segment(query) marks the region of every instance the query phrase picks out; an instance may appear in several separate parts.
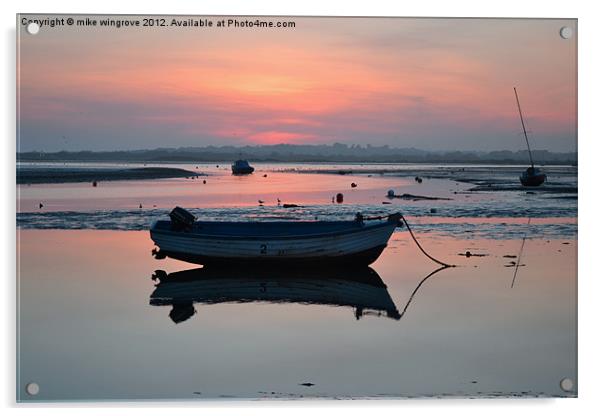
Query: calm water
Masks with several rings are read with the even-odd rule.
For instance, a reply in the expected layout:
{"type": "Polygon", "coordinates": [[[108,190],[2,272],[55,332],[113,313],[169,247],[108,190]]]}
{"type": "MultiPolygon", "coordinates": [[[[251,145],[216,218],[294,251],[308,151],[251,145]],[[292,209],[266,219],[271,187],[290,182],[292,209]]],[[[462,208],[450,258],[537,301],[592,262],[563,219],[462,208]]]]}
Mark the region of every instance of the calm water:
{"type": "MultiPolygon", "coordinates": [[[[417,285],[436,268],[417,251],[405,232],[396,232],[389,248],[371,268],[387,286],[380,290],[374,275],[363,276],[364,283],[356,282],[361,272],[350,273],[350,281],[341,283],[342,273],[334,273],[342,288],[322,303],[306,287],[315,284],[315,273],[292,275],[290,284],[266,270],[265,277],[255,272],[246,288],[241,289],[240,276],[226,277],[223,291],[185,281],[170,283],[188,288],[196,313],[177,325],[172,318],[173,304],[154,306],[151,301],[157,282],[151,279],[157,269],[169,274],[196,267],[172,260],[157,261],[150,257],[151,242],[146,232],[94,231],[43,231],[25,230],[20,233],[20,290],[19,387],[34,380],[42,387],[35,399],[20,392],[21,400],[60,400],[251,397],[392,396],[499,395],[555,396],[574,395],[560,391],[559,382],[564,377],[576,378],[576,241],[527,241],[515,284],[511,289],[514,269],[503,255],[518,253],[520,240],[488,240],[422,239],[433,254],[462,266],[443,270],[417,285]],[[409,305],[400,320],[392,313],[373,311],[357,320],[355,307],[335,303],[390,308],[389,297],[399,314],[409,305]],[[467,258],[456,255],[467,250],[489,256],[467,258]],[[269,300],[268,295],[282,284],[289,288],[269,300]]],[[[187,304],[173,287],[165,296],[179,298],[180,309],[187,304]]]]}
{"type": "MultiPolygon", "coordinates": [[[[197,179],[102,183],[96,189],[87,184],[20,186],[17,221],[19,244],[19,292],[18,399],[23,400],[70,400],[355,397],[540,396],[575,396],[577,391],[563,392],[559,383],[565,376],[577,381],[576,271],[577,251],[576,198],[518,192],[462,193],[474,185],[443,178],[429,179],[418,185],[412,178],[395,175],[318,175],[281,172],[291,166],[271,166],[250,177],[236,178],[215,167],[198,167],[209,174],[206,185],[197,179]],[[202,217],[265,221],[275,218],[351,217],[360,206],[364,212],[401,211],[409,214],[423,245],[434,256],[460,266],[433,273],[437,266],[421,255],[405,230],[396,231],[383,255],[368,269],[348,271],[215,270],[168,259],[156,261],[150,254],[153,245],[146,230],[151,219],[164,216],[174,204],[195,208],[202,217]],[[398,193],[451,197],[452,201],[395,201],[382,206],[383,196],[390,187],[398,193]],[[38,396],[27,396],[23,387],[31,381],[41,385],[38,396]],[[289,211],[277,206],[276,199],[304,206],[289,211]],[[344,192],[345,204],[331,204],[331,194],[344,192]],[[526,236],[519,269],[511,265],[519,251],[526,236]],[[267,202],[259,208],[257,198],[267,202]],[[460,256],[468,250],[475,256],[460,256]],[[359,183],[352,191],[350,181],[359,183]],[[44,210],[36,208],[44,200],[44,210]]],[[[559,183],[577,181],[573,171],[559,173],[559,183]]],[[[511,178],[506,168],[495,175],[511,178]]]]}

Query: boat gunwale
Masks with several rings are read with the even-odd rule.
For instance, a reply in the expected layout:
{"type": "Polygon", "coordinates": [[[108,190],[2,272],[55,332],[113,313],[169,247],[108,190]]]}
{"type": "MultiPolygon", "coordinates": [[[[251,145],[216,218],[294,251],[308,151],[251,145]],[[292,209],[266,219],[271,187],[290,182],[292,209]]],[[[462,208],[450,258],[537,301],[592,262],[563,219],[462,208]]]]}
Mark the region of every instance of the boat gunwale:
{"type": "MultiPolygon", "coordinates": [[[[193,232],[187,232],[158,229],[155,227],[160,223],[170,223],[166,220],[154,221],[150,231],[152,236],[153,233],[171,237],[179,237],[199,239],[236,240],[241,241],[250,240],[248,241],[267,240],[275,241],[282,240],[291,240],[293,239],[300,240],[330,237],[336,237],[345,235],[370,231],[389,226],[398,227],[395,223],[387,220],[374,224],[364,224],[360,227],[336,231],[325,232],[316,234],[294,235],[245,235],[204,234],[193,232]]],[[[354,221],[344,221],[347,223],[354,224],[354,221]]],[[[286,222],[282,222],[282,224],[291,224],[286,222]]]]}

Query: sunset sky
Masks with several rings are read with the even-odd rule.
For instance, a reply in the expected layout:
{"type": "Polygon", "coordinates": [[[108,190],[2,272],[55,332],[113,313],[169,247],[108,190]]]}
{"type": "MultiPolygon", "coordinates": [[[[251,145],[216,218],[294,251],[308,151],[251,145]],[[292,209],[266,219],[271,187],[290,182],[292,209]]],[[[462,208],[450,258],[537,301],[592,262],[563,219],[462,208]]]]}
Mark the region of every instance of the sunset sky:
{"type": "MultiPolygon", "coordinates": [[[[267,21],[295,21],[296,28],[88,28],[66,27],[44,28],[34,37],[19,27],[19,151],[112,150],[214,145],[347,143],[414,147],[429,150],[521,150],[525,148],[512,87],[517,86],[534,148],[555,151],[576,151],[576,39],[563,40],[558,33],[562,26],[577,27],[574,20],[422,19],[376,18],[262,18],[267,21]]],[[[210,17],[214,23],[223,18],[210,17]]]]}

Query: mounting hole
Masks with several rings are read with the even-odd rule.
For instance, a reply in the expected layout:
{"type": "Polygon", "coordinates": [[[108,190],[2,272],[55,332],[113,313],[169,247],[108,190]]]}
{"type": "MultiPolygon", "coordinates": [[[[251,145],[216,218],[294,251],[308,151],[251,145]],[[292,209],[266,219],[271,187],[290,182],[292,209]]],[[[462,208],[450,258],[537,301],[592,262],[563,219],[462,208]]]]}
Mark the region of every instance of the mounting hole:
{"type": "Polygon", "coordinates": [[[40,30],[40,25],[34,22],[30,22],[26,27],[26,29],[29,34],[33,35],[37,34],[40,30]]]}
{"type": "Polygon", "coordinates": [[[574,386],[573,380],[569,378],[565,378],[560,381],[560,386],[563,391],[568,392],[572,391],[574,386]]]}
{"type": "Polygon", "coordinates": [[[36,383],[28,383],[25,388],[28,395],[34,396],[38,394],[40,390],[39,385],[36,383]]]}
{"type": "Polygon", "coordinates": [[[573,35],[573,29],[570,27],[565,26],[560,29],[560,36],[564,39],[570,39],[573,35]]]}

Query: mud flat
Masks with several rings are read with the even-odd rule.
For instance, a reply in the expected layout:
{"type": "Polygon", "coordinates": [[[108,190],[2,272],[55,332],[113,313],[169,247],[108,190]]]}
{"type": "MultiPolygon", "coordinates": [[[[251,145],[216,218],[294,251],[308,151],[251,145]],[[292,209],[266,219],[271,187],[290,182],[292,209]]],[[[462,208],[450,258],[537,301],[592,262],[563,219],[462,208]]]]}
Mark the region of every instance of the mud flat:
{"type": "Polygon", "coordinates": [[[503,191],[510,192],[523,191],[550,194],[577,194],[577,166],[544,166],[543,168],[548,175],[548,179],[543,187],[523,187],[518,180],[519,175],[525,170],[524,166],[488,166],[484,165],[462,166],[430,166],[418,167],[414,164],[403,168],[394,166],[388,167],[365,166],[345,168],[301,169],[290,170],[299,173],[317,173],[339,175],[362,176],[417,177],[424,179],[444,179],[456,182],[475,185],[467,191],[473,192],[486,192],[503,191]]]}
{"type": "Polygon", "coordinates": [[[68,183],[102,181],[143,180],[173,178],[194,177],[203,176],[203,174],[178,168],[156,167],[145,167],[143,168],[128,168],[124,169],[118,168],[18,168],[16,178],[18,184],[35,184],[68,183]]]}
{"type": "Polygon", "coordinates": [[[528,193],[540,193],[563,194],[576,194],[579,189],[575,186],[566,186],[552,185],[537,187],[527,187],[519,185],[500,185],[498,186],[490,184],[485,185],[479,185],[469,189],[470,192],[476,192],[515,191],[525,191],[528,193]]]}

